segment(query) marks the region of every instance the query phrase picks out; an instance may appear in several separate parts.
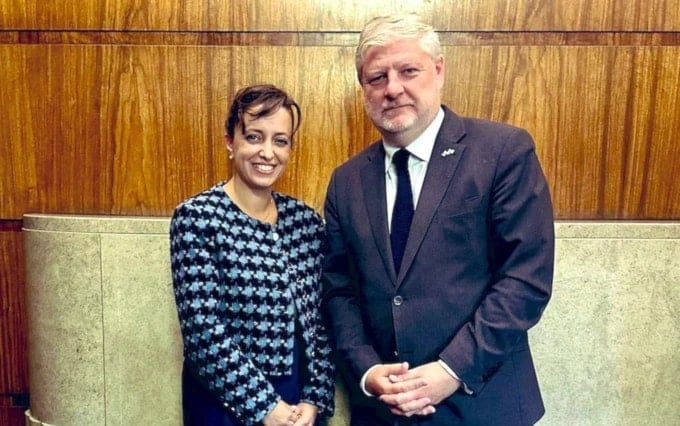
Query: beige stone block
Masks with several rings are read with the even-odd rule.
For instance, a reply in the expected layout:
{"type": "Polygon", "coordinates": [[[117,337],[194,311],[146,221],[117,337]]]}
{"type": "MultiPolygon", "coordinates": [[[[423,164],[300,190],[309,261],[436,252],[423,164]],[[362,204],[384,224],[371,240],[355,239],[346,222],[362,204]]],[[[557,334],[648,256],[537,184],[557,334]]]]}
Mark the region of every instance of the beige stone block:
{"type": "Polygon", "coordinates": [[[25,414],[25,426],[53,426],[46,423],[42,422],[34,417],[33,416],[30,410],[26,410],[24,414],[25,414]]]}
{"type": "Polygon", "coordinates": [[[24,229],[26,252],[26,281],[29,355],[28,361],[31,398],[31,411],[36,419],[46,423],[59,425],[78,424],[96,425],[104,416],[105,405],[102,315],[101,299],[99,237],[91,234],[48,232],[38,230],[24,229]]]}
{"type": "Polygon", "coordinates": [[[94,234],[137,234],[141,235],[152,234],[160,235],[169,232],[169,218],[132,216],[106,216],[82,215],[26,214],[23,218],[24,229],[41,230],[47,232],[81,233],[94,234]]]}
{"type": "Polygon", "coordinates": [[[103,301],[104,348],[107,396],[106,401],[106,425],[158,424],[167,425],[179,424],[181,417],[181,384],[182,344],[172,288],[169,259],[169,239],[167,233],[161,235],[147,234],[101,234],[103,301]]]}
{"type": "Polygon", "coordinates": [[[584,233],[582,239],[571,227],[566,238],[558,232],[556,272],[552,299],[541,322],[529,333],[547,412],[540,425],[606,425],[677,424],[680,417],[680,397],[677,388],[680,378],[680,240],[678,236],[679,225],[661,224],[662,233],[651,224],[610,226],[607,233],[599,226],[577,225],[584,233]]]}
{"type": "MultiPolygon", "coordinates": [[[[92,425],[181,424],[180,378],[181,366],[181,344],[170,275],[167,218],[30,215],[24,218],[26,254],[31,409],[27,414],[27,424],[92,425]]],[[[676,388],[680,378],[680,222],[560,222],[556,224],[557,246],[554,294],[539,325],[530,331],[533,353],[547,411],[539,425],[599,425],[678,424],[680,401],[676,388]]],[[[330,426],[349,425],[348,405],[341,385],[336,399],[337,411],[330,426]]]]}

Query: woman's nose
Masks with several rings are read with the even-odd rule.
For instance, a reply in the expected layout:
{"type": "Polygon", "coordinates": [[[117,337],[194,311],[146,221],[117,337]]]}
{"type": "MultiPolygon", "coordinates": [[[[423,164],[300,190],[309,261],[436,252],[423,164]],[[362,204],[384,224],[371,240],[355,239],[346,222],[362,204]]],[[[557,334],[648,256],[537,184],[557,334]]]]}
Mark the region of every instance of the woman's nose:
{"type": "Polygon", "coordinates": [[[266,140],[262,145],[260,150],[259,155],[262,158],[268,159],[272,158],[273,155],[272,142],[271,140],[266,140]]]}

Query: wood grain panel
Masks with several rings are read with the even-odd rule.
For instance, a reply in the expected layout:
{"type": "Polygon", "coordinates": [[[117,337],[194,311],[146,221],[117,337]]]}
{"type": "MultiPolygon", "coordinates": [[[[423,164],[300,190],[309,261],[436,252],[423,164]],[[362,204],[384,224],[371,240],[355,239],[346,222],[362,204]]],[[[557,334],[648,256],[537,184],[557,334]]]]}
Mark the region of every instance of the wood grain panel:
{"type": "Polygon", "coordinates": [[[680,209],[680,146],[677,139],[680,131],[680,48],[655,48],[633,51],[634,75],[632,94],[626,101],[629,106],[629,118],[633,122],[631,155],[637,158],[627,161],[623,181],[618,188],[619,196],[615,205],[617,216],[634,219],[659,217],[678,218],[680,209]]]}
{"type": "Polygon", "coordinates": [[[680,76],[675,70],[680,69],[680,48],[540,47],[447,47],[447,83],[444,96],[453,107],[464,114],[490,118],[527,128],[536,139],[537,149],[551,186],[557,217],[563,219],[676,219],[680,216],[680,184],[673,177],[680,159],[676,138],[680,123],[680,111],[678,107],[680,76]]]}
{"type": "Polygon", "coordinates": [[[612,23],[611,28],[623,31],[627,28],[632,29],[670,31],[680,31],[680,0],[662,0],[632,1],[620,0],[613,2],[612,13],[612,23]]]}
{"type": "MultiPolygon", "coordinates": [[[[0,395],[28,393],[28,374],[26,366],[26,341],[25,337],[26,323],[24,272],[23,242],[20,230],[13,230],[3,225],[0,229],[0,324],[3,324],[0,328],[0,395]]],[[[0,404],[1,405],[13,405],[13,403],[0,404]]],[[[6,220],[0,222],[7,224],[6,220]]]]}
{"type": "Polygon", "coordinates": [[[220,153],[217,120],[225,107],[211,104],[208,97],[212,90],[207,77],[210,72],[210,51],[190,48],[156,47],[108,47],[102,48],[103,60],[101,71],[104,83],[100,97],[107,101],[101,105],[100,136],[103,145],[111,147],[109,162],[104,162],[109,178],[110,201],[98,207],[110,210],[111,214],[128,214],[135,211],[148,215],[162,215],[170,211],[169,206],[177,204],[179,195],[194,191],[198,187],[204,186],[222,172],[214,158],[224,156],[220,153]]]}
{"type": "MultiPolygon", "coordinates": [[[[3,193],[14,193],[17,197],[3,197],[3,216],[18,218],[25,212],[167,215],[180,200],[228,175],[222,136],[223,122],[229,99],[238,87],[257,82],[272,82],[286,88],[303,106],[303,123],[293,159],[278,188],[302,198],[320,209],[331,169],[378,137],[363,113],[360,92],[354,78],[353,47],[251,47],[85,46],[21,46],[0,49],[3,55],[24,62],[11,78],[19,84],[0,83],[18,90],[6,106],[11,118],[0,115],[0,129],[11,135],[9,148],[0,148],[11,160],[11,174],[0,173],[3,193]],[[22,70],[41,69],[22,80],[22,70]]],[[[680,47],[534,46],[447,46],[445,102],[463,114],[500,120],[530,129],[553,190],[557,216],[564,219],[671,219],[680,217],[680,190],[672,177],[680,158],[675,142],[680,120],[678,101],[680,47]]]]}
{"type": "MultiPolygon", "coordinates": [[[[3,190],[11,191],[17,195],[12,211],[24,212],[28,210],[39,211],[67,212],[76,209],[85,212],[95,212],[106,197],[107,175],[102,173],[101,165],[107,163],[109,146],[101,145],[99,123],[102,80],[96,70],[101,67],[101,53],[99,49],[84,49],[76,46],[69,49],[31,46],[21,50],[0,48],[2,57],[9,57],[16,70],[12,104],[8,106],[10,113],[16,115],[16,119],[3,124],[10,128],[10,138],[9,156],[12,160],[12,167],[21,172],[13,174],[14,182],[3,179],[3,190]],[[26,179],[23,185],[11,186],[22,177],[26,179]]],[[[8,217],[20,218],[16,213],[8,217]]]]}
{"type": "MultiPolygon", "coordinates": [[[[359,33],[311,32],[300,33],[286,32],[200,32],[196,31],[184,32],[164,32],[160,31],[128,32],[94,31],[10,31],[0,32],[0,44],[18,44],[135,45],[206,46],[279,46],[356,47],[359,37],[359,33]]],[[[567,31],[539,32],[522,31],[504,32],[469,31],[440,31],[439,34],[442,45],[507,46],[565,46],[570,45],[587,46],[680,46],[680,32],[609,32],[567,31]]]]}
{"type": "MultiPolygon", "coordinates": [[[[39,136],[36,132],[36,124],[32,119],[32,111],[37,111],[36,99],[30,97],[32,89],[30,79],[32,74],[29,70],[26,49],[0,46],[0,63],[4,64],[3,71],[0,75],[0,84],[3,89],[0,96],[0,130],[3,136],[3,140],[0,144],[0,218],[19,218],[19,213],[24,206],[34,204],[37,184],[37,178],[34,167],[34,161],[36,157],[35,142],[39,136]]],[[[47,86],[43,84],[37,86],[44,90],[47,86]]]]}
{"type": "Polygon", "coordinates": [[[348,156],[347,141],[364,139],[346,136],[355,129],[347,124],[360,109],[353,97],[347,104],[344,97],[356,89],[351,65],[352,49],[278,47],[199,49],[191,47],[129,46],[40,46],[19,45],[12,47],[0,46],[0,55],[11,60],[17,70],[6,84],[21,80],[8,105],[2,106],[15,116],[0,117],[0,128],[10,134],[9,146],[3,146],[3,156],[17,172],[1,173],[0,188],[4,194],[12,194],[0,214],[9,218],[20,218],[23,213],[32,211],[58,213],[168,215],[180,200],[228,175],[223,140],[223,123],[229,100],[238,87],[257,82],[273,82],[289,90],[303,105],[304,120],[295,157],[279,189],[297,195],[319,208],[331,168],[348,156]],[[21,75],[27,69],[39,70],[21,75]]]}
{"type": "Polygon", "coordinates": [[[26,422],[24,416],[24,411],[28,408],[26,407],[8,406],[0,405],[0,425],[7,426],[25,426],[26,422]]]}
{"type": "Polygon", "coordinates": [[[680,31],[680,0],[655,0],[632,2],[625,0],[579,0],[554,2],[525,0],[512,1],[502,0],[457,1],[443,0],[404,0],[396,4],[391,0],[360,1],[356,0],[276,0],[232,1],[214,0],[200,1],[162,0],[141,3],[133,0],[86,0],[75,2],[68,0],[0,0],[0,29],[83,30],[143,30],[198,31],[357,31],[369,17],[392,11],[416,12],[432,22],[438,29],[496,31],[680,31]]]}

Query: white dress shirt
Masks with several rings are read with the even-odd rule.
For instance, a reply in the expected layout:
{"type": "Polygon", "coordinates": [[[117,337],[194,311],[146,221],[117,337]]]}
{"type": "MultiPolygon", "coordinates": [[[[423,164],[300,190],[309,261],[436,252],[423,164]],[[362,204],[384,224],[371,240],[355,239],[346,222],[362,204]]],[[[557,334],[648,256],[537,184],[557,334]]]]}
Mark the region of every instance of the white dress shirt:
{"type": "MultiPolygon", "coordinates": [[[[441,108],[434,119],[421,135],[404,148],[411,154],[408,161],[408,168],[412,191],[414,208],[417,208],[417,204],[423,184],[428,165],[433,149],[436,138],[444,118],[444,113],[441,108]]],[[[386,181],[386,197],[388,217],[388,226],[391,231],[391,218],[396,196],[397,186],[397,181],[396,168],[392,162],[392,158],[394,154],[399,148],[382,143],[386,152],[385,159],[386,181]]]]}

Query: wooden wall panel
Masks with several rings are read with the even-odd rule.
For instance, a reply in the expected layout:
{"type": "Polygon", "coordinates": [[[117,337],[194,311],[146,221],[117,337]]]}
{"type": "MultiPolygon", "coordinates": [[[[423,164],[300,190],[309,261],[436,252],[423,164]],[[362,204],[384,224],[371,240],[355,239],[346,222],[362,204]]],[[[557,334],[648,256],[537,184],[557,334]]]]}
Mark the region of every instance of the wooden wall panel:
{"type": "Polygon", "coordinates": [[[206,132],[213,129],[208,124],[205,72],[201,50],[149,47],[56,45],[52,46],[18,45],[13,47],[0,46],[0,58],[6,59],[15,71],[3,83],[16,88],[6,105],[0,104],[11,115],[0,119],[0,128],[8,130],[9,143],[1,146],[3,161],[12,172],[0,174],[0,189],[3,194],[16,193],[16,197],[2,197],[2,216],[19,219],[24,212],[37,211],[60,213],[167,214],[169,205],[177,202],[177,195],[170,200],[164,198],[168,193],[183,194],[190,188],[206,184],[214,172],[205,168],[211,166],[212,151],[206,132]]]}
{"type": "Polygon", "coordinates": [[[444,97],[454,109],[466,115],[491,118],[527,128],[535,137],[539,155],[551,185],[557,217],[564,219],[677,219],[680,215],[680,181],[674,178],[680,163],[680,153],[675,135],[680,134],[680,47],[526,46],[473,47],[446,47],[447,79],[444,97]]]}
{"type": "Polygon", "coordinates": [[[25,406],[19,407],[6,404],[0,398],[0,424],[4,426],[24,426],[25,424],[24,412],[27,408],[25,406]]]}
{"type": "Polygon", "coordinates": [[[343,94],[355,92],[351,49],[282,47],[243,47],[207,48],[158,46],[16,45],[11,47],[0,46],[0,56],[8,59],[18,71],[0,84],[12,85],[27,68],[32,70],[5,106],[13,115],[0,119],[0,128],[10,134],[9,142],[0,149],[12,173],[0,173],[0,191],[14,197],[3,197],[1,215],[19,220],[24,212],[73,213],[77,214],[168,215],[181,199],[228,175],[223,124],[229,100],[240,86],[260,82],[272,82],[287,88],[303,107],[303,122],[293,160],[279,188],[300,196],[320,209],[331,169],[350,154],[346,145],[350,140],[363,146],[364,134],[356,133],[348,118],[363,113],[355,96],[347,103],[343,94]]]}
{"type": "MultiPolygon", "coordinates": [[[[0,46],[0,55],[14,65],[9,73],[0,77],[2,87],[15,87],[0,105],[9,114],[0,116],[0,129],[11,139],[0,148],[9,173],[0,173],[0,188],[3,194],[0,215],[18,220],[24,212],[167,216],[181,199],[228,175],[223,139],[223,122],[229,99],[240,86],[257,82],[272,82],[288,89],[303,107],[303,123],[292,162],[278,189],[298,196],[320,210],[327,180],[334,167],[378,137],[363,113],[360,90],[355,80],[352,47],[304,46],[221,46],[29,45],[0,46]]],[[[462,114],[499,120],[527,128],[533,134],[552,189],[558,219],[677,219],[680,215],[680,182],[672,178],[680,162],[676,139],[679,129],[680,47],[610,46],[447,46],[445,103],[462,114]]]]}
{"type": "Polygon", "coordinates": [[[392,11],[417,12],[443,30],[478,31],[680,31],[680,0],[649,0],[632,2],[628,0],[575,0],[571,1],[501,0],[433,0],[429,1],[405,0],[396,3],[391,0],[360,1],[356,0],[277,0],[233,1],[215,0],[161,0],[140,3],[134,0],[85,0],[77,2],[66,0],[0,0],[0,29],[49,30],[101,30],[242,31],[357,31],[369,17],[392,11]]]}
{"type": "Polygon", "coordinates": [[[35,143],[40,135],[36,130],[36,124],[32,119],[32,112],[40,113],[37,109],[36,98],[31,97],[32,92],[31,77],[35,74],[28,70],[28,61],[23,48],[14,48],[0,45],[0,63],[4,64],[0,79],[0,84],[3,89],[0,96],[0,162],[0,218],[16,218],[24,206],[33,204],[36,200],[31,196],[35,194],[37,184],[37,177],[33,166],[36,155],[35,143]]]}
{"type": "Polygon", "coordinates": [[[101,98],[107,101],[101,105],[99,124],[103,125],[99,135],[102,145],[111,147],[111,160],[103,165],[108,166],[108,201],[96,207],[97,211],[105,208],[113,214],[128,214],[133,211],[148,215],[159,215],[169,211],[168,206],[177,203],[180,196],[215,179],[216,174],[223,175],[225,161],[215,162],[214,158],[224,158],[219,142],[219,128],[215,120],[225,107],[212,104],[207,96],[212,92],[207,80],[210,64],[206,63],[207,50],[161,46],[109,46],[95,49],[102,51],[103,58],[101,72],[103,81],[101,98]]]}
{"type": "Polygon", "coordinates": [[[635,31],[680,31],[680,0],[659,0],[639,1],[621,0],[615,2],[615,6],[612,10],[612,22],[611,29],[623,31],[627,29],[635,31]]]}
{"type": "Polygon", "coordinates": [[[0,366],[0,398],[6,401],[1,405],[15,405],[11,400],[14,395],[26,393],[28,388],[28,373],[25,367],[27,361],[26,354],[26,339],[25,335],[26,325],[25,321],[26,317],[24,287],[23,243],[21,234],[18,228],[19,223],[0,221],[0,358],[3,362],[0,366]]]}

